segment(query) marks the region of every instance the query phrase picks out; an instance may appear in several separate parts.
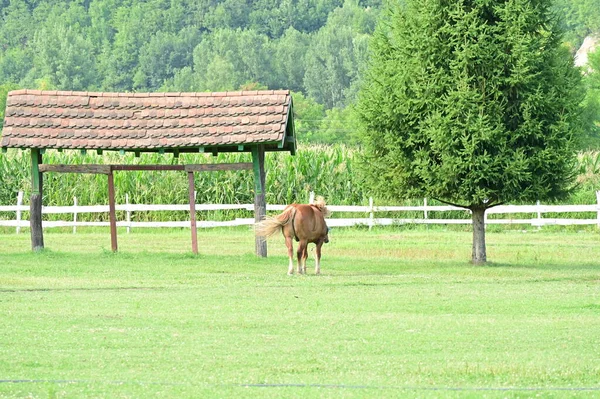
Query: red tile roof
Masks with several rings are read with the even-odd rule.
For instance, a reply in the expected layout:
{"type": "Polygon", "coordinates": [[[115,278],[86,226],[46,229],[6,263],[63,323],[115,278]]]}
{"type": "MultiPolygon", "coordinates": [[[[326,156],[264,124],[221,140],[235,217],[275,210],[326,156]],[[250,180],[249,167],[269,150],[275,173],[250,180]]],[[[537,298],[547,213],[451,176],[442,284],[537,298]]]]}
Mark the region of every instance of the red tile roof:
{"type": "Polygon", "coordinates": [[[177,150],[193,150],[201,147],[216,148],[231,146],[265,144],[267,150],[274,149],[295,150],[290,91],[257,91],[194,93],[113,93],[18,90],[9,93],[0,147],[18,148],[91,149],[138,151],[177,150]]]}

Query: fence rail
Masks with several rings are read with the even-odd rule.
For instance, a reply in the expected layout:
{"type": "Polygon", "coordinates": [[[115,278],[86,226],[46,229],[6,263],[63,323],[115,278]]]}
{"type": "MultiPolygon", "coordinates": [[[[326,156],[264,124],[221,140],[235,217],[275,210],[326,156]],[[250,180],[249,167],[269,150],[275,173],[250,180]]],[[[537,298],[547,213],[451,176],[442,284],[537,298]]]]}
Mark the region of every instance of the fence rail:
{"type": "MultiPolygon", "coordinates": [[[[345,227],[364,225],[370,227],[398,224],[471,224],[468,210],[454,206],[442,205],[429,206],[426,198],[421,206],[375,206],[371,198],[369,206],[354,206],[328,205],[328,209],[335,213],[356,213],[366,215],[360,218],[330,218],[326,221],[330,227],[345,227]],[[450,212],[463,217],[451,218],[430,218],[431,212],[450,212]],[[383,212],[399,214],[397,218],[378,218],[374,215],[383,212]],[[413,218],[400,217],[405,212],[422,213],[423,217],[413,218]]],[[[538,203],[534,205],[504,205],[493,207],[486,212],[486,224],[527,225],[540,227],[550,225],[595,225],[600,229],[600,190],[595,194],[599,203],[584,205],[546,205],[538,203]],[[579,213],[589,213],[594,215],[590,218],[551,218],[542,216],[548,213],[558,214],[579,213]],[[535,214],[534,218],[514,218],[519,214],[535,214]],[[496,216],[489,218],[490,215],[509,215],[501,219],[496,216]]],[[[125,212],[126,220],[117,221],[117,227],[126,227],[128,232],[133,228],[140,227],[145,228],[174,227],[190,228],[190,220],[155,222],[132,222],[132,212],[175,211],[189,211],[189,204],[130,204],[126,195],[126,204],[117,204],[115,210],[125,212]]],[[[43,221],[43,228],[64,227],[73,227],[74,234],[77,227],[94,226],[109,226],[109,222],[91,222],[78,220],[78,215],[86,213],[109,213],[109,205],[78,206],[76,197],[73,206],[42,206],[42,214],[71,214],[71,220],[43,221]]],[[[23,193],[19,192],[16,205],[0,206],[0,227],[15,227],[18,234],[23,227],[29,227],[29,221],[22,218],[23,213],[29,213],[29,206],[23,204],[23,193]],[[1,220],[5,213],[14,214],[15,220],[1,220]]],[[[254,204],[196,204],[196,211],[241,210],[254,211],[254,204]]],[[[254,218],[237,218],[229,221],[197,221],[197,227],[203,228],[250,225],[254,223],[254,218]]],[[[282,211],[286,205],[267,205],[267,211],[282,211]]],[[[309,202],[313,201],[315,193],[311,193],[309,202]]]]}

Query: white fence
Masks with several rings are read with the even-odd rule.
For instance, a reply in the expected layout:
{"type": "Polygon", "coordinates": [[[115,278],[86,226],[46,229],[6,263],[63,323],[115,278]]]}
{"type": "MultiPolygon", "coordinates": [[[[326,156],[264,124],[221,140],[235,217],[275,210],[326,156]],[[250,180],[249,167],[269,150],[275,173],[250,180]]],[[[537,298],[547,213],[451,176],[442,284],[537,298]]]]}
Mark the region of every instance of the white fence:
{"type": "MultiPolygon", "coordinates": [[[[328,209],[335,213],[355,213],[365,215],[358,218],[331,218],[326,221],[330,227],[364,225],[370,228],[380,225],[407,224],[471,224],[471,218],[466,216],[470,212],[462,208],[447,205],[437,206],[429,206],[425,198],[422,206],[375,206],[371,198],[369,206],[344,206],[328,205],[328,209]],[[438,219],[429,217],[431,212],[449,212],[463,216],[458,218],[438,219]],[[376,213],[391,212],[399,216],[392,218],[375,218],[376,213]],[[403,218],[402,214],[407,212],[422,213],[422,218],[403,218]]],[[[504,205],[493,207],[486,212],[486,224],[513,224],[537,226],[558,225],[595,225],[600,229],[600,190],[596,194],[598,203],[587,205],[545,205],[538,203],[534,205],[504,205]],[[559,214],[572,213],[590,213],[590,218],[554,218],[542,217],[547,213],[559,214]],[[535,214],[534,218],[515,218],[519,214],[535,214]],[[489,215],[507,215],[503,218],[488,218],[489,215]]],[[[130,204],[127,197],[126,204],[116,204],[116,210],[125,212],[125,220],[117,221],[117,227],[127,227],[127,232],[136,227],[152,228],[159,227],[177,227],[190,228],[190,220],[158,222],[132,222],[132,212],[165,211],[189,211],[189,204],[170,205],[166,204],[130,204]]],[[[75,234],[77,227],[90,226],[109,226],[109,222],[93,222],[79,221],[77,216],[83,213],[109,213],[109,205],[79,206],[75,197],[74,204],[70,206],[43,206],[42,214],[63,214],[70,215],[69,220],[51,221],[43,221],[43,228],[62,227],[72,227],[75,234]]],[[[14,214],[15,220],[0,220],[0,227],[15,227],[18,234],[22,227],[29,227],[29,221],[22,218],[22,212],[29,212],[29,206],[23,204],[23,193],[19,192],[16,205],[0,206],[0,219],[8,212],[14,214]]],[[[254,204],[196,204],[196,212],[223,210],[254,210],[254,204]]],[[[237,218],[229,221],[197,221],[197,227],[202,228],[249,225],[254,224],[254,218],[237,218]]],[[[267,205],[267,211],[282,211],[286,205],[267,205]]],[[[311,193],[309,201],[312,202],[315,193],[311,193]]]]}

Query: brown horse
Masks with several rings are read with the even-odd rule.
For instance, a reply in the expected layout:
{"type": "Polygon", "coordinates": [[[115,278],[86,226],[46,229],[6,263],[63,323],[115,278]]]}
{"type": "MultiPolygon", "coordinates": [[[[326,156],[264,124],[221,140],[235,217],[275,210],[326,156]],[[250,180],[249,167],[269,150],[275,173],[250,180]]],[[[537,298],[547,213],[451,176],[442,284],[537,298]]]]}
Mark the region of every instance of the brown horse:
{"type": "Polygon", "coordinates": [[[320,268],[321,248],[323,244],[329,242],[328,233],[329,230],[324,219],[329,215],[329,213],[322,198],[318,198],[315,204],[308,205],[304,204],[292,204],[287,206],[281,214],[274,217],[269,217],[258,223],[255,227],[256,235],[266,237],[271,235],[280,230],[282,231],[288,251],[289,264],[288,275],[292,275],[294,270],[293,263],[293,239],[300,243],[297,250],[298,274],[306,273],[306,261],[308,256],[307,247],[309,243],[316,243],[315,274],[320,274],[320,268]]]}

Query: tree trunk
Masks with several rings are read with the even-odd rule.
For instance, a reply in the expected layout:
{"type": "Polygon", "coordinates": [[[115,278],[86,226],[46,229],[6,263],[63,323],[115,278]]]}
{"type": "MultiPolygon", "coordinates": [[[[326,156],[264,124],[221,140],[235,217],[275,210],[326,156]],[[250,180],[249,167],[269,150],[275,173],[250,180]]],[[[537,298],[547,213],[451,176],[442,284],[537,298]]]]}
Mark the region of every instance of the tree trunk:
{"type": "Polygon", "coordinates": [[[472,223],[473,233],[472,256],[472,263],[476,265],[484,265],[487,261],[485,238],[485,214],[486,208],[472,208],[472,223]]]}

